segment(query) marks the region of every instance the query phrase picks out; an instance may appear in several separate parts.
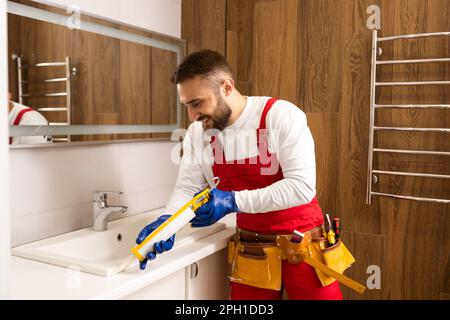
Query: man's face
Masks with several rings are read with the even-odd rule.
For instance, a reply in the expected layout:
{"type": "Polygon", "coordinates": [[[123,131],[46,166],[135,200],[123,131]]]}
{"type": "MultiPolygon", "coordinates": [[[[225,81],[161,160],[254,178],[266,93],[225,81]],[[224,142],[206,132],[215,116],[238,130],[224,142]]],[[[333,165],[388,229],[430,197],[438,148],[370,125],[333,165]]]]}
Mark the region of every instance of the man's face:
{"type": "Polygon", "coordinates": [[[193,121],[202,121],[204,130],[215,128],[221,131],[228,125],[228,122],[231,115],[231,110],[222,96],[220,92],[221,88],[214,88],[215,84],[198,76],[191,79],[187,79],[177,85],[177,89],[180,97],[181,103],[187,107],[190,120],[193,121]]]}

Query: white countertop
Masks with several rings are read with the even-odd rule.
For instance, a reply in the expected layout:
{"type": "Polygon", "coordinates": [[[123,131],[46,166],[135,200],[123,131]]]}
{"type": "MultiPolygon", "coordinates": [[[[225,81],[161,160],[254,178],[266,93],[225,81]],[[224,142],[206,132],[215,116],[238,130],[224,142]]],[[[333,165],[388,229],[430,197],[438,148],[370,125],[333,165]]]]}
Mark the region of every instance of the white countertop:
{"type": "Polygon", "coordinates": [[[162,278],[210,255],[225,248],[229,239],[235,232],[235,214],[230,214],[219,221],[226,224],[226,228],[223,230],[189,244],[171,250],[161,255],[158,255],[156,259],[148,262],[146,270],[142,271],[138,269],[129,269],[109,278],[102,277],[49,264],[13,256],[11,257],[10,274],[10,299],[117,299],[136,291],[162,278]]]}

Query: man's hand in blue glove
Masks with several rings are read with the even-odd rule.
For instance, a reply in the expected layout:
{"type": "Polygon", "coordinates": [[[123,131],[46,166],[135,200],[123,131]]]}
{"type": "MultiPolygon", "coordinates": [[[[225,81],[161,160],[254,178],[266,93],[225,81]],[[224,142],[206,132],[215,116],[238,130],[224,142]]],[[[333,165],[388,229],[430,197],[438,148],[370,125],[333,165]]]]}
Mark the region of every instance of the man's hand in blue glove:
{"type": "MultiPolygon", "coordinates": [[[[167,240],[162,240],[154,244],[154,248],[155,252],[149,252],[144,260],[140,262],[140,270],[144,270],[148,261],[148,260],[152,260],[156,258],[156,253],[160,254],[173,248],[175,238],[175,234],[167,240]]],[[[137,238],[135,243],[139,244],[143,242],[146,237],[171,216],[172,215],[162,215],[153,222],[148,225],[142,229],[137,238]]]]}
{"type": "Polygon", "coordinates": [[[212,189],[210,193],[210,198],[208,202],[207,202],[195,211],[196,217],[191,220],[192,227],[203,227],[208,226],[213,224],[219,220],[226,215],[233,212],[238,212],[239,210],[235,201],[235,197],[234,192],[224,191],[216,189],[212,189]]]}

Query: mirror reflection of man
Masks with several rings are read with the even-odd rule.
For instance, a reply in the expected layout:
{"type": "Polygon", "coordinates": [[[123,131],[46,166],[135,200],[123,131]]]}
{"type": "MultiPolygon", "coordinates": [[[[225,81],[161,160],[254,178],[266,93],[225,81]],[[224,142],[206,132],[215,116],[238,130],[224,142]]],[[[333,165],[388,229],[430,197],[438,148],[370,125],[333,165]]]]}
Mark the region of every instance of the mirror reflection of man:
{"type": "MultiPolygon", "coordinates": [[[[9,93],[9,113],[8,117],[9,125],[48,125],[48,122],[44,116],[37,111],[33,109],[19,103],[12,101],[12,95],[13,94],[9,93]]],[[[22,136],[20,137],[9,137],[9,144],[27,144],[50,143],[51,141],[51,136],[22,136]]]]}

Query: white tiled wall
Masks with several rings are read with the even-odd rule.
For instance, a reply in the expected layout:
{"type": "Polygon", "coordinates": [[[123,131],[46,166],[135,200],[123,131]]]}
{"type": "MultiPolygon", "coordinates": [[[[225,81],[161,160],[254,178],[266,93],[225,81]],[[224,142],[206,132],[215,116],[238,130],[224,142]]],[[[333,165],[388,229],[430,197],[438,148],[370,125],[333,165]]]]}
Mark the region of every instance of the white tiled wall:
{"type": "Polygon", "coordinates": [[[124,214],[113,214],[110,219],[115,219],[128,214],[134,214],[160,207],[165,206],[176,180],[178,168],[171,158],[174,148],[179,148],[178,144],[166,141],[153,141],[151,142],[136,142],[62,148],[48,148],[14,149],[10,151],[11,221],[11,242],[13,246],[71,231],[92,225],[92,199],[94,190],[109,191],[121,190],[124,194],[110,199],[110,204],[128,205],[128,212],[124,214]]]}

